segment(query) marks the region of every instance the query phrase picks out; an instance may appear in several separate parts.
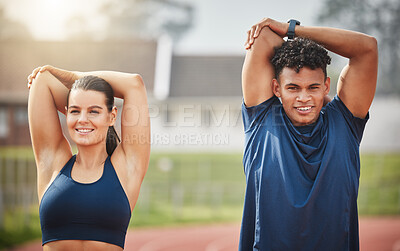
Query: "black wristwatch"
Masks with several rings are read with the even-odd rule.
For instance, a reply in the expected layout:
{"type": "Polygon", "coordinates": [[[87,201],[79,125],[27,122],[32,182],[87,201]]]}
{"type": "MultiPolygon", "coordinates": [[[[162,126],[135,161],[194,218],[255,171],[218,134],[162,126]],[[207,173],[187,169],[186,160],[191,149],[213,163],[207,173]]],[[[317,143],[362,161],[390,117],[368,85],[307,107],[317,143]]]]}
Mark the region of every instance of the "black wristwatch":
{"type": "Polygon", "coordinates": [[[295,27],[296,25],[300,25],[300,21],[293,19],[291,19],[287,22],[289,23],[289,27],[286,36],[287,34],[288,39],[293,39],[295,35],[295,27]]]}

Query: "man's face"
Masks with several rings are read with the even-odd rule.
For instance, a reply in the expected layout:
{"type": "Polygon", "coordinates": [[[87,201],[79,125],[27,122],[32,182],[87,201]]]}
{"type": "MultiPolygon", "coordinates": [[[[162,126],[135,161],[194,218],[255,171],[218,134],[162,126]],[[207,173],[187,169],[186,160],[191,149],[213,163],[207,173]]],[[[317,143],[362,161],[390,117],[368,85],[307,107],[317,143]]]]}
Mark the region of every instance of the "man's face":
{"type": "Polygon", "coordinates": [[[324,72],[320,68],[313,70],[307,67],[302,67],[298,73],[293,69],[285,67],[279,76],[279,82],[275,78],[273,81],[273,90],[275,95],[281,99],[284,110],[294,126],[304,126],[313,123],[317,120],[323,105],[324,97],[328,94],[330,87],[330,78],[325,79],[324,72]]]}

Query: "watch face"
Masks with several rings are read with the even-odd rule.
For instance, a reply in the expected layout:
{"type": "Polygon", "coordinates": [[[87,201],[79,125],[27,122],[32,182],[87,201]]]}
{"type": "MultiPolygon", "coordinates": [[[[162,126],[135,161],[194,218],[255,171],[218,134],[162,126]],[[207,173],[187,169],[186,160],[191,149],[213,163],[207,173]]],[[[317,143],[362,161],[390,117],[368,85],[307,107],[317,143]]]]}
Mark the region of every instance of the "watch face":
{"type": "Polygon", "coordinates": [[[296,25],[300,25],[300,21],[293,19],[291,19],[286,22],[289,23],[293,21],[293,23],[294,21],[296,25]]]}

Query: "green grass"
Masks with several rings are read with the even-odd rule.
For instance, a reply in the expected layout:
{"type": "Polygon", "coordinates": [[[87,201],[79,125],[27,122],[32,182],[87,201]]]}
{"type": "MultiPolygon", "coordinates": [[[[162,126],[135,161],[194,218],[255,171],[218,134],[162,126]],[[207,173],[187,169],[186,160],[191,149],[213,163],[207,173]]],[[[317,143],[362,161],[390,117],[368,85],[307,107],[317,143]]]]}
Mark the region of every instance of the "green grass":
{"type": "Polygon", "coordinates": [[[31,208],[27,212],[20,209],[8,210],[3,214],[4,223],[3,228],[0,228],[0,250],[12,247],[17,244],[21,244],[30,240],[39,239],[41,238],[41,233],[39,220],[39,216],[36,205],[31,208]]]}
{"type": "MultiPolygon", "coordinates": [[[[188,224],[203,224],[219,222],[237,222],[241,221],[245,184],[241,154],[207,153],[192,153],[188,154],[168,153],[151,153],[149,168],[141,189],[140,195],[132,216],[130,227],[142,227],[165,226],[188,224]]],[[[369,154],[361,156],[361,173],[359,195],[359,215],[400,215],[400,154],[369,154]]],[[[0,232],[0,249],[6,247],[32,239],[40,238],[40,228],[37,205],[35,205],[28,211],[13,208],[6,211],[4,218],[4,225],[0,232]]],[[[0,156],[33,159],[31,148],[0,148],[0,156]]],[[[34,168],[29,168],[34,170],[33,176],[37,175],[34,168]]]]}
{"type": "Polygon", "coordinates": [[[10,157],[17,158],[27,158],[34,159],[34,155],[33,152],[32,147],[27,147],[23,146],[19,147],[15,146],[17,147],[0,147],[0,158],[6,158],[4,157],[12,158],[10,157]]]}
{"type": "Polygon", "coordinates": [[[361,169],[359,193],[359,198],[358,202],[359,208],[359,213],[362,215],[387,215],[400,214],[400,154],[371,155],[363,155],[361,159],[361,169]]]}
{"type": "Polygon", "coordinates": [[[241,159],[241,154],[178,154],[152,154],[148,172],[143,183],[139,199],[134,211],[130,226],[168,225],[215,222],[240,221],[241,215],[245,183],[241,159]]]}

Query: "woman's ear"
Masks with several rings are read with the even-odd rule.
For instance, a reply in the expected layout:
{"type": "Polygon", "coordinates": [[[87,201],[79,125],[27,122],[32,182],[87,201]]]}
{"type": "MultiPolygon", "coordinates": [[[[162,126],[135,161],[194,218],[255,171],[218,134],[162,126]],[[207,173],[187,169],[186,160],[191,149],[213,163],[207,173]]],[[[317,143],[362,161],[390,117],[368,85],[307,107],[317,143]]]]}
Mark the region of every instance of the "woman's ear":
{"type": "Polygon", "coordinates": [[[114,126],[115,122],[116,122],[118,110],[116,106],[114,106],[111,112],[111,125],[109,126],[114,126]]]}
{"type": "Polygon", "coordinates": [[[274,78],[272,81],[272,89],[275,96],[280,97],[281,97],[280,85],[277,79],[274,78]]]}

